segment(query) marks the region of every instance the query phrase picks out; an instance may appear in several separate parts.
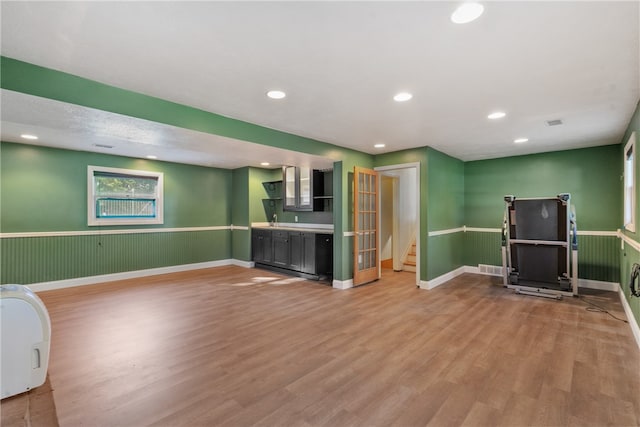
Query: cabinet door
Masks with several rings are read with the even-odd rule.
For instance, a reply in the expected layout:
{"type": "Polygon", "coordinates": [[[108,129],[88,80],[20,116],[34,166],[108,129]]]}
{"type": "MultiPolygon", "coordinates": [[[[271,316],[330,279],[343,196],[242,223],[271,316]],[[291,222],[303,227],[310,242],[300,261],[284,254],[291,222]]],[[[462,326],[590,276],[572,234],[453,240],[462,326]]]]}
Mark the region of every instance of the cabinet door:
{"type": "Polygon", "coordinates": [[[296,189],[297,185],[296,172],[296,168],[292,166],[285,166],[283,172],[283,180],[284,192],[283,196],[284,202],[284,210],[295,210],[297,206],[297,193],[296,189]]]}
{"type": "Polygon", "coordinates": [[[272,232],[268,230],[263,230],[263,237],[262,241],[263,249],[263,262],[269,264],[273,263],[272,244],[272,232]]]}
{"type": "Polygon", "coordinates": [[[272,248],[273,264],[281,267],[288,268],[290,264],[289,235],[287,231],[274,231],[272,234],[272,248]]]}
{"type": "Polygon", "coordinates": [[[313,206],[313,196],[312,192],[313,184],[313,179],[312,170],[309,168],[299,168],[298,171],[299,180],[298,183],[298,193],[297,210],[312,210],[313,206]]]}
{"type": "Polygon", "coordinates": [[[333,275],[333,236],[329,234],[316,234],[315,260],[316,264],[315,270],[315,274],[322,276],[325,275],[329,277],[333,275]]]}
{"type": "Polygon", "coordinates": [[[303,261],[303,254],[302,237],[303,233],[297,232],[289,232],[290,261],[290,268],[297,271],[302,271],[303,261]]]}
{"type": "Polygon", "coordinates": [[[252,260],[256,262],[267,263],[272,263],[271,250],[271,232],[267,230],[252,230],[252,260]]]}
{"type": "Polygon", "coordinates": [[[314,274],[316,273],[316,258],[315,260],[316,252],[316,233],[301,233],[301,246],[302,260],[301,271],[305,273],[314,274]]]}

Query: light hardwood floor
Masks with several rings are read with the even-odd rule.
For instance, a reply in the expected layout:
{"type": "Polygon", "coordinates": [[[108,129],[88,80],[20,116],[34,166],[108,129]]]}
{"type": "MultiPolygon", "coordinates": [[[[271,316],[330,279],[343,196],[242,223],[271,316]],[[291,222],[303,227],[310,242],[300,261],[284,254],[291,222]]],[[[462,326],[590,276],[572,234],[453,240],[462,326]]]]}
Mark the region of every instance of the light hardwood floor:
{"type": "MultiPolygon", "coordinates": [[[[467,425],[472,426],[570,426],[603,425],[636,426],[640,423],[640,354],[628,325],[602,313],[586,311],[587,304],[575,297],[557,301],[516,295],[491,277],[465,274],[429,292],[415,288],[413,274],[385,272],[382,281],[343,292],[321,284],[254,269],[223,267],[40,293],[52,316],[52,348],[49,372],[60,426],[193,426],[197,425],[330,426],[358,425],[375,426],[467,425]]],[[[591,291],[585,298],[625,318],[616,293],[591,291]]]]}

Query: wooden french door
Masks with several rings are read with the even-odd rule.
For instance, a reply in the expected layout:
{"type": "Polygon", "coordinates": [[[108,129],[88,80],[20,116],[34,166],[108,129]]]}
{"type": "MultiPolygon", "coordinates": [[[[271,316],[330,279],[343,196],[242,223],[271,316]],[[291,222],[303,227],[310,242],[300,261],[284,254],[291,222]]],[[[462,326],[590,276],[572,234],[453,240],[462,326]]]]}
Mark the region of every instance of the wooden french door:
{"type": "Polygon", "coordinates": [[[378,233],[378,173],[373,170],[362,168],[355,166],[354,171],[354,274],[353,285],[357,286],[379,279],[379,264],[378,233]]]}

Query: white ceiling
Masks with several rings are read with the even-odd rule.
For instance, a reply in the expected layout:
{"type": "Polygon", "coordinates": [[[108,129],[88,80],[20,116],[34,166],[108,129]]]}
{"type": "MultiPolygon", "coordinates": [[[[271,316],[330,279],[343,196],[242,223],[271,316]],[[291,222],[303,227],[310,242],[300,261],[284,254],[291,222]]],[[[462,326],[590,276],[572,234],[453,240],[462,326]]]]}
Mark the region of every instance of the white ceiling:
{"type": "Polygon", "coordinates": [[[160,160],[231,169],[247,166],[273,168],[289,165],[309,166],[315,169],[331,169],[334,161],[325,158],[224,137],[117,114],[6,90],[1,90],[2,140],[9,142],[27,142],[19,136],[24,133],[39,135],[38,141],[29,141],[29,144],[50,146],[73,150],[98,152],[138,158],[154,155],[160,160]],[[261,162],[268,162],[270,166],[262,166],[261,162]]]}
{"type": "MultiPolygon", "coordinates": [[[[254,123],[370,153],[383,152],[428,145],[463,160],[470,160],[619,143],[640,97],[640,2],[615,2],[484,2],[485,12],[477,21],[463,25],[452,24],[449,17],[459,2],[12,2],[2,1],[2,55],[254,123]],[[264,93],[273,88],[284,90],[289,95],[280,101],[269,100],[264,93]],[[400,90],[413,92],[413,100],[396,104],[391,97],[400,90]],[[507,117],[493,122],[485,117],[496,109],[506,111],[507,117]],[[549,128],[544,121],[560,118],[565,124],[549,128]],[[529,137],[527,144],[513,144],[517,137],[529,137]],[[386,143],[384,150],[373,149],[374,143],[386,143]]],[[[172,160],[195,164],[194,158],[221,155],[213,141],[232,142],[204,134],[172,128],[164,132],[159,125],[105,113],[95,114],[76,107],[85,137],[133,140],[149,126],[155,129],[160,145],[171,151],[172,160]],[[114,120],[114,135],[107,135],[103,123],[114,120]],[[183,152],[182,138],[194,140],[183,152]]],[[[14,98],[2,104],[2,138],[5,134],[5,112],[11,110],[10,128],[26,121],[30,101],[11,109],[14,98]]],[[[66,128],[46,120],[45,111],[34,125],[50,128],[58,140],[64,141],[66,128]]]]}

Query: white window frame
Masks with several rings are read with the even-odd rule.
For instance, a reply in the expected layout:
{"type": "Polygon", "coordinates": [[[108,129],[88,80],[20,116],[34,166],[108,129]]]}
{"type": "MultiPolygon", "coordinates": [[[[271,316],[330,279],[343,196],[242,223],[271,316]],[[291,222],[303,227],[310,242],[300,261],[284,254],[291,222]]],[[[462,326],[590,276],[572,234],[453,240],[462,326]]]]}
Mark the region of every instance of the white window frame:
{"type": "Polygon", "coordinates": [[[636,160],[637,156],[636,147],[636,133],[633,132],[625,146],[623,156],[624,165],[623,186],[623,197],[624,201],[623,210],[623,219],[625,231],[635,232],[636,202],[636,160]],[[630,152],[632,157],[630,161],[629,157],[630,152]]]}
{"type": "Polygon", "coordinates": [[[96,166],[89,165],[87,168],[87,220],[88,226],[123,225],[163,224],[163,173],[146,171],[96,166]],[[157,184],[155,198],[156,216],[148,218],[100,218],[96,216],[95,183],[94,177],[97,173],[109,173],[132,176],[133,177],[152,177],[157,179],[157,184]]]}

